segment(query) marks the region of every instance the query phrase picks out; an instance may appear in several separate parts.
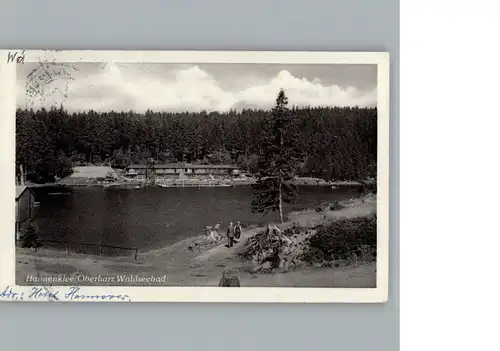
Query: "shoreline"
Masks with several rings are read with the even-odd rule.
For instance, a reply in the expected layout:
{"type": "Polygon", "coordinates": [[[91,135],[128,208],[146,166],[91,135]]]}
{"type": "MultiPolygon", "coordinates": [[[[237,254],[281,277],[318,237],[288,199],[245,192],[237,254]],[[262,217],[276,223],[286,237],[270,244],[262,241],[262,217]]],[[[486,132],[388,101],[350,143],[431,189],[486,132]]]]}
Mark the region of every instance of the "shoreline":
{"type": "MultiPolygon", "coordinates": [[[[56,274],[65,274],[69,275],[80,274],[91,276],[135,275],[144,276],[167,276],[167,281],[160,286],[217,286],[224,269],[237,270],[242,286],[281,287],[373,287],[376,279],[376,263],[368,263],[357,266],[329,267],[306,267],[294,268],[287,272],[254,273],[250,262],[242,260],[238,255],[245,246],[248,239],[263,231],[263,227],[251,226],[243,229],[241,239],[231,248],[225,247],[226,239],[212,244],[203,242],[204,235],[185,238],[163,248],[140,251],[136,262],[131,256],[112,257],[70,253],[43,247],[34,252],[29,249],[16,248],[16,284],[27,285],[23,280],[29,275],[50,276],[56,274]],[[325,277],[325,269],[328,273],[325,277]]],[[[367,216],[376,212],[376,195],[368,198],[359,198],[349,202],[343,209],[335,211],[328,210],[319,213],[312,209],[288,214],[286,223],[278,226],[283,230],[296,225],[307,228],[344,218],[367,216]]],[[[102,285],[113,285],[109,283],[102,285]]]]}
{"type": "MultiPolygon", "coordinates": [[[[33,188],[56,187],[74,188],[87,187],[122,188],[165,187],[231,187],[250,186],[256,183],[256,179],[251,176],[231,176],[227,175],[214,177],[206,176],[191,176],[183,179],[173,178],[157,178],[154,184],[147,184],[145,179],[131,178],[124,175],[122,170],[112,168],[108,166],[87,166],[77,166],[73,168],[73,173],[67,177],[48,183],[40,184],[30,183],[24,184],[33,188]]],[[[327,181],[321,178],[301,176],[295,178],[293,182],[296,186],[306,186],[329,187],[333,189],[340,187],[359,187],[364,185],[363,181],[347,180],[333,180],[327,181]]]]}
{"type": "MultiPolygon", "coordinates": [[[[48,188],[52,187],[73,188],[96,187],[114,189],[119,188],[136,189],[148,187],[165,188],[190,187],[247,187],[256,183],[255,181],[241,180],[226,180],[215,183],[209,180],[197,180],[193,179],[181,180],[157,181],[155,185],[145,183],[144,181],[130,180],[122,180],[111,182],[100,182],[91,178],[79,179],[74,179],[72,183],[67,177],[66,179],[58,182],[41,184],[31,183],[24,184],[31,188],[48,188]]],[[[356,181],[332,181],[328,182],[323,180],[312,180],[299,178],[294,182],[296,186],[321,187],[329,187],[333,189],[344,187],[358,187],[364,185],[356,181]]]]}

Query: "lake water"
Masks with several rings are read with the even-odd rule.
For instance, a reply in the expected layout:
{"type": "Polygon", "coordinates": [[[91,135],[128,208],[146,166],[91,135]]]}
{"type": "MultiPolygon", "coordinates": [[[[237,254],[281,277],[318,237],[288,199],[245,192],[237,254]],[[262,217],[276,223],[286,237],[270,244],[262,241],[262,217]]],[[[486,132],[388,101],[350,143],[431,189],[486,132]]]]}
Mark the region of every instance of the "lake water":
{"type": "MultiPolygon", "coordinates": [[[[206,225],[213,225],[220,220],[224,231],[229,221],[240,221],[245,226],[252,225],[262,225],[277,219],[275,213],[264,216],[251,213],[250,206],[252,189],[248,187],[218,188],[153,188],[131,189],[108,189],[91,187],[74,189],[71,194],[47,195],[37,195],[37,201],[41,201],[36,216],[36,223],[42,240],[51,240],[103,244],[127,247],[136,247],[141,250],[163,247],[185,238],[202,234],[206,225]]],[[[352,188],[300,187],[300,200],[297,204],[284,206],[285,214],[307,208],[313,208],[323,202],[347,199],[358,195],[357,190],[352,188]]]]}

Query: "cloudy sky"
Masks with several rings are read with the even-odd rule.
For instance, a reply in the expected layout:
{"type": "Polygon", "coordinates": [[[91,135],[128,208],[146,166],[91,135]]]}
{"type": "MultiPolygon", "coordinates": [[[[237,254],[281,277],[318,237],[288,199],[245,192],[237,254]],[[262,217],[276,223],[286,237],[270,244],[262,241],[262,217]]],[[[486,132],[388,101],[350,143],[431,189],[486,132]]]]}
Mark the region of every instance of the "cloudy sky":
{"type": "Polygon", "coordinates": [[[32,107],[37,108],[63,104],[69,111],[78,111],[91,109],[98,111],[124,111],[133,110],[142,112],[148,109],[159,111],[226,111],[230,109],[253,108],[271,108],[280,88],[284,89],[289,99],[289,106],[375,106],[377,98],[376,92],[377,80],[376,65],[292,65],[236,64],[157,64],[79,63],[64,69],[56,68],[61,74],[51,74],[49,80],[44,79],[39,69],[30,76],[30,72],[39,68],[38,64],[27,64],[18,66],[17,103],[19,108],[32,107]],[[36,97],[29,97],[26,91],[38,85],[36,97]]]}

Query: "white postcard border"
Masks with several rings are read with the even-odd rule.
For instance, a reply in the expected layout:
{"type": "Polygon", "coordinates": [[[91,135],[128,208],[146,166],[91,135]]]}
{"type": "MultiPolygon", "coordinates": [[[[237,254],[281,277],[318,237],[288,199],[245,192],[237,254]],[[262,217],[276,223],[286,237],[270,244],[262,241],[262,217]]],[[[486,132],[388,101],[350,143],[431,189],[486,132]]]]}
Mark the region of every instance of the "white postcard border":
{"type": "MultiPolygon", "coordinates": [[[[141,63],[265,63],[286,64],[377,64],[378,151],[377,218],[378,231],[377,238],[377,288],[266,288],[246,287],[234,288],[212,287],[120,287],[116,286],[82,287],[78,294],[89,296],[112,294],[129,297],[124,299],[102,300],[91,298],[70,301],[129,302],[229,302],[299,303],[335,303],[386,302],[388,298],[389,256],[389,54],[384,52],[294,52],[234,51],[57,51],[25,50],[24,62],[48,62],[71,63],[98,62],[141,63]]],[[[28,297],[32,290],[32,286],[19,286],[15,284],[15,241],[14,228],[15,170],[15,123],[16,101],[16,66],[23,63],[7,63],[8,52],[23,53],[22,49],[16,50],[0,50],[0,151],[0,180],[3,186],[0,204],[0,292],[7,288],[24,298],[10,299],[20,301],[53,301],[49,298],[43,299],[32,299],[28,297]]],[[[47,288],[51,292],[59,291],[66,292],[68,287],[52,286],[47,288]]]]}

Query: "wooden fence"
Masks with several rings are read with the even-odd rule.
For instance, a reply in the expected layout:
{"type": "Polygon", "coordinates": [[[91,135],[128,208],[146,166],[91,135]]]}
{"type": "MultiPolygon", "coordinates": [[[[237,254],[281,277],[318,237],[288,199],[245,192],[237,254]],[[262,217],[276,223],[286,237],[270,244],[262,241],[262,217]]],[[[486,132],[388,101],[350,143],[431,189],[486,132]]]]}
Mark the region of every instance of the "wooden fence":
{"type": "Polygon", "coordinates": [[[137,260],[138,252],[138,248],[123,247],[111,245],[104,244],[86,243],[63,241],[49,240],[39,240],[43,247],[43,244],[50,244],[46,246],[55,247],[59,249],[64,249],[68,253],[70,252],[92,254],[97,254],[101,256],[106,253],[110,256],[126,256],[118,254],[121,252],[128,251],[132,251],[134,254],[134,259],[137,260]]]}

